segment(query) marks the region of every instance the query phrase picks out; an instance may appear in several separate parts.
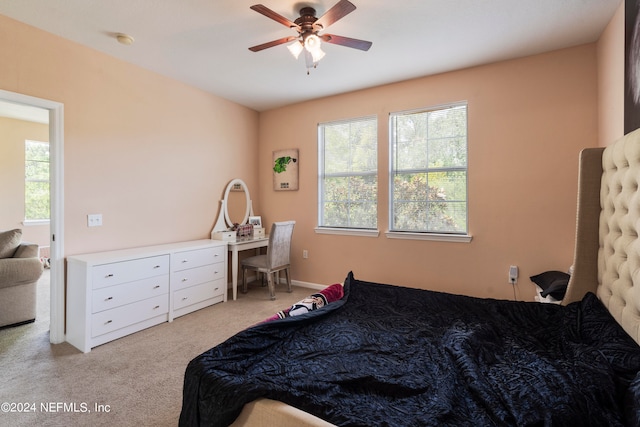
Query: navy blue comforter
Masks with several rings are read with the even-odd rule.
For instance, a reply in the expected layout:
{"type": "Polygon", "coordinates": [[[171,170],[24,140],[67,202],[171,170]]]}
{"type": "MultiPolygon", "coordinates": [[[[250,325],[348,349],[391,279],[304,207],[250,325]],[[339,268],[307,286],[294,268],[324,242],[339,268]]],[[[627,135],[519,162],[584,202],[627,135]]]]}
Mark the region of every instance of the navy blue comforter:
{"type": "Polygon", "coordinates": [[[640,348],[617,324],[593,293],[568,306],[483,299],[359,281],[350,274],[345,281],[345,298],[304,315],[265,323],[249,328],[192,360],[186,368],[180,426],[227,426],[238,416],[244,404],[261,397],[279,400],[340,426],[577,426],[608,426],[631,425],[640,421],[640,348]]]}

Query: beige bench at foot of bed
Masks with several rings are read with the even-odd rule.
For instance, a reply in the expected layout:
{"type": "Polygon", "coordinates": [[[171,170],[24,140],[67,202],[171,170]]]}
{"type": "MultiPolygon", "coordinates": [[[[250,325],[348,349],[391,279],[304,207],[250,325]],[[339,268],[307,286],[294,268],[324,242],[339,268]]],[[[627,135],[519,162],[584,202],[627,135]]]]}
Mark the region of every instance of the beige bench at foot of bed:
{"type": "Polygon", "coordinates": [[[335,427],[334,425],[303,411],[278,401],[263,398],[249,403],[245,405],[241,413],[231,427],[272,427],[276,426],[281,427],[335,427]]]}

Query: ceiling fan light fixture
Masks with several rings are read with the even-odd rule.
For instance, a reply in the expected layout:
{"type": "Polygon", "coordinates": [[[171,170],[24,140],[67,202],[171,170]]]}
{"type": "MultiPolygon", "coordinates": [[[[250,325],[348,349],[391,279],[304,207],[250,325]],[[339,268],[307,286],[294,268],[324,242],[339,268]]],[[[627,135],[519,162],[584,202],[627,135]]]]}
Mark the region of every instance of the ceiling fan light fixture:
{"type": "Polygon", "coordinates": [[[304,39],[304,47],[311,53],[312,53],[317,50],[320,50],[321,46],[321,41],[319,37],[315,34],[309,34],[311,35],[307,35],[304,39]]]}
{"type": "Polygon", "coordinates": [[[355,10],[357,8],[348,0],[338,0],[338,2],[323,14],[320,18],[316,18],[316,10],[312,7],[302,7],[298,18],[292,21],[261,4],[256,4],[249,8],[297,32],[298,36],[285,37],[248,48],[253,52],[258,52],[276,46],[295,41],[287,46],[289,50],[297,60],[302,53],[305,60],[308,75],[310,69],[316,67],[318,62],[326,55],[321,48],[322,41],[334,44],[366,51],[370,48],[372,43],[364,40],[329,34],[318,35],[329,26],[355,10]]]}
{"type": "Polygon", "coordinates": [[[297,40],[291,44],[287,46],[288,49],[293,56],[297,59],[302,51],[303,51],[304,47],[301,41],[297,40]]]}
{"type": "Polygon", "coordinates": [[[306,33],[303,37],[304,37],[304,47],[309,54],[313,58],[311,59],[314,69],[317,64],[325,55],[321,48],[321,40],[319,36],[313,33],[311,34],[306,33]]]}
{"type": "Polygon", "coordinates": [[[322,51],[320,47],[318,47],[318,48],[310,52],[312,56],[313,60],[314,66],[325,56],[325,52],[322,51]]]}

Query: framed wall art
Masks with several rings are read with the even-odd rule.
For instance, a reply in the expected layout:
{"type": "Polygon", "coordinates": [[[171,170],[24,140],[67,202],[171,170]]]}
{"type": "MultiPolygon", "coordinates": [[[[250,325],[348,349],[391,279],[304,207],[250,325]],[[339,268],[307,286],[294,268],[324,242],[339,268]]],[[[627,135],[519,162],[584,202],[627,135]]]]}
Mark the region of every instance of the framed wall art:
{"type": "Polygon", "coordinates": [[[273,186],[275,191],[293,191],[298,190],[298,168],[299,162],[298,153],[298,149],[286,149],[282,150],[273,151],[273,161],[272,165],[273,173],[273,186]]]}

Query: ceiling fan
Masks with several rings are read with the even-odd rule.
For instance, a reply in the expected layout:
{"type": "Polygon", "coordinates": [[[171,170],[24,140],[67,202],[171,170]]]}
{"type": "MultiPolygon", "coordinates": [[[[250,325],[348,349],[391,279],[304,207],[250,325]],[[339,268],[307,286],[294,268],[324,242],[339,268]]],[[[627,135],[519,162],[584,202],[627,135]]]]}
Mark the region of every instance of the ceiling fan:
{"type": "Polygon", "coordinates": [[[256,52],[293,41],[294,42],[287,47],[296,59],[304,52],[308,75],[311,67],[315,68],[318,62],[325,54],[321,48],[321,41],[366,51],[371,47],[372,42],[342,36],[331,34],[319,34],[330,25],[342,18],[356,9],[355,5],[347,0],[341,0],[319,18],[317,18],[315,9],[311,7],[304,7],[300,9],[300,17],[293,22],[261,4],[254,5],[249,8],[279,23],[297,31],[299,35],[286,37],[248,48],[252,51],[256,52]]]}

